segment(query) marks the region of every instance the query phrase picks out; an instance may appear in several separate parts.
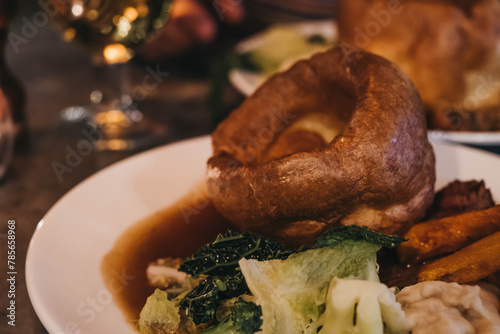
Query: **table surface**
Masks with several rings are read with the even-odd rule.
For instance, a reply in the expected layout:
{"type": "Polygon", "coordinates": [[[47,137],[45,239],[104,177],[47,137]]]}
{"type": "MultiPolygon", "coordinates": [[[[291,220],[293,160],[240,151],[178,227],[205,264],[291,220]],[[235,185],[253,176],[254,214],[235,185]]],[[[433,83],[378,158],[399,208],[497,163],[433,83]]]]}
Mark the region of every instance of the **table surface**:
{"type": "MultiPolygon", "coordinates": [[[[52,166],[53,162],[63,162],[70,149],[75,147],[79,137],[64,130],[58,123],[59,112],[65,107],[74,104],[85,104],[93,85],[92,67],[86,54],[79,47],[61,42],[48,25],[40,26],[26,44],[21,44],[17,52],[9,45],[8,58],[10,66],[23,83],[27,94],[26,111],[30,129],[31,145],[27,152],[16,153],[6,178],[0,183],[0,254],[7,254],[6,239],[7,221],[13,218],[16,222],[16,265],[17,269],[16,304],[16,327],[8,326],[6,318],[7,298],[7,285],[5,276],[8,271],[6,259],[0,261],[0,333],[46,333],[31,305],[26,288],[24,272],[25,258],[29,242],[37,224],[50,207],[69,190],[90,175],[105,167],[138,152],[93,152],[84,158],[81,163],[59,180],[52,166]]],[[[181,64],[156,89],[150,92],[142,107],[160,121],[168,124],[170,131],[163,144],[190,137],[208,134],[213,129],[205,99],[209,89],[206,57],[193,57],[184,62],[172,61],[173,64],[181,64]]],[[[38,9],[30,5],[24,5],[12,26],[12,31],[21,34],[26,20],[32,20],[38,9]]],[[[147,65],[155,68],[156,64],[135,63],[130,66],[134,82],[140,82],[147,72],[147,65]]],[[[234,91],[230,91],[226,97],[227,105],[236,104],[243,98],[234,91]]],[[[500,154],[500,148],[494,147],[489,149],[500,154]]],[[[221,51],[211,50],[214,55],[221,51]]]]}

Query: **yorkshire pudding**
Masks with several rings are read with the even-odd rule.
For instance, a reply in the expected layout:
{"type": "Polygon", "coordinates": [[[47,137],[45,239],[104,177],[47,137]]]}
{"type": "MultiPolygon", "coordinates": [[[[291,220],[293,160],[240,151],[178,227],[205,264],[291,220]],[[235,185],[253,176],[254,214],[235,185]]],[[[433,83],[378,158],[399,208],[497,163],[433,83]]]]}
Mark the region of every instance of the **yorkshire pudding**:
{"type": "Polygon", "coordinates": [[[402,233],[424,215],[434,196],[435,164],[433,150],[427,139],[426,121],[421,100],[411,81],[394,65],[381,57],[364,52],[346,53],[341,48],[335,48],[297,63],[287,71],[273,76],[248,98],[221,123],[212,135],[213,155],[208,162],[207,183],[209,192],[217,209],[239,229],[268,235],[282,241],[293,243],[307,243],[324,231],[340,224],[357,224],[388,233],[402,233]]]}
{"type": "Polygon", "coordinates": [[[500,74],[500,1],[496,0],[358,0],[340,0],[337,14],[339,36],[344,47],[361,49],[380,55],[397,64],[412,80],[417,88],[428,111],[429,127],[449,130],[488,131],[500,130],[500,85],[496,79],[500,74]]]}

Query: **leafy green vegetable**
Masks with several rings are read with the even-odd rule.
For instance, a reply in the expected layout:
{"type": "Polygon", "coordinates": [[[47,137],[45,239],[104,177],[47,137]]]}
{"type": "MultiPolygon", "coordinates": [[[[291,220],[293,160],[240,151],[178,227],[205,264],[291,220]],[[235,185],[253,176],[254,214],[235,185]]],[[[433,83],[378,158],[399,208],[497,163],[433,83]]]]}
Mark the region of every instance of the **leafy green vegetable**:
{"type": "Polygon", "coordinates": [[[335,278],[331,281],[326,303],[326,310],[324,315],[325,321],[323,326],[319,334],[332,334],[355,333],[374,334],[389,333],[393,334],[408,333],[410,328],[400,304],[396,302],[394,288],[390,289],[385,285],[381,283],[358,280],[348,280],[335,278]]]}
{"type": "Polygon", "coordinates": [[[246,333],[251,334],[258,331],[262,324],[262,318],[261,320],[262,312],[261,307],[252,302],[247,302],[240,298],[236,303],[236,307],[232,309],[231,317],[237,329],[242,333],[246,333]]]}
{"type": "Polygon", "coordinates": [[[250,233],[241,233],[229,231],[224,234],[219,235],[214,242],[199,249],[192,257],[185,259],[179,270],[194,276],[204,275],[227,276],[233,276],[238,266],[238,261],[243,258],[260,260],[277,259],[285,259],[295,251],[266,238],[259,238],[256,234],[250,233]]]}
{"type": "Polygon", "coordinates": [[[239,264],[251,292],[256,298],[256,303],[262,307],[263,319],[262,329],[264,333],[316,333],[323,324],[324,320],[321,316],[324,312],[326,307],[326,297],[330,281],[335,277],[378,280],[376,269],[376,253],[382,246],[363,240],[354,240],[347,238],[332,245],[324,243],[322,248],[313,249],[291,255],[285,260],[277,260],[259,261],[242,259],[239,264]]]}
{"type": "Polygon", "coordinates": [[[331,247],[335,246],[345,240],[351,240],[355,241],[362,240],[388,248],[394,248],[402,242],[406,241],[406,239],[393,235],[388,235],[370,230],[366,227],[362,227],[354,225],[349,226],[340,226],[326,232],[318,238],[314,248],[331,247]]]}
{"type": "Polygon", "coordinates": [[[189,317],[192,319],[195,324],[205,323],[211,321],[215,316],[217,307],[218,307],[221,296],[220,292],[214,279],[212,278],[208,278],[201,281],[199,285],[190,292],[181,300],[180,305],[184,308],[188,310],[189,317]]]}
{"type": "MultiPolygon", "coordinates": [[[[206,323],[214,319],[221,300],[233,298],[252,291],[258,298],[259,303],[266,305],[266,298],[276,298],[274,302],[280,303],[275,315],[285,323],[301,326],[306,323],[308,329],[319,326],[319,316],[324,312],[328,284],[333,277],[344,277],[357,276],[372,280],[378,280],[376,269],[375,254],[381,245],[393,247],[404,239],[392,236],[388,236],[355,226],[337,228],[328,232],[318,239],[314,249],[298,252],[265,238],[260,238],[254,233],[239,233],[231,231],[218,236],[214,242],[201,248],[191,257],[185,260],[180,270],[196,277],[202,276],[201,282],[192,290],[179,298],[181,307],[186,309],[191,320],[196,324],[206,323]],[[257,292],[246,284],[250,280],[254,285],[263,283],[257,292]],[[276,289],[277,297],[266,291],[276,289]],[[245,264],[247,273],[242,272],[241,263],[245,264]],[[294,311],[290,311],[286,307],[292,307],[294,311]],[[300,320],[298,314],[304,315],[300,320]]],[[[172,316],[179,313],[177,303],[166,304],[160,301],[160,292],[155,292],[155,297],[144,310],[143,325],[157,323],[162,327],[170,328],[180,321],[172,316]],[[163,311],[151,312],[156,308],[163,308],[163,311]],[[156,315],[154,319],[146,314],[156,315]]]]}
{"type": "Polygon", "coordinates": [[[316,34],[312,35],[307,38],[307,42],[311,44],[316,44],[314,43],[321,44],[328,44],[328,42],[324,36],[320,34],[316,34]]]}
{"type": "Polygon", "coordinates": [[[227,276],[221,277],[215,276],[211,276],[201,281],[199,285],[186,295],[181,301],[181,306],[188,310],[190,318],[197,324],[205,323],[213,319],[216,313],[217,308],[221,299],[226,299],[239,296],[249,291],[244,278],[239,270],[234,276],[227,276]]]}
{"type": "Polygon", "coordinates": [[[309,36],[305,36],[298,30],[287,26],[277,25],[268,29],[262,34],[258,46],[252,49],[249,56],[252,63],[257,64],[263,73],[269,75],[277,71],[282,67],[284,63],[292,63],[298,59],[307,57],[317,52],[322,51],[333,45],[327,42],[326,38],[318,34],[314,35],[315,37],[309,36]],[[323,37],[321,43],[318,36],[323,37]]]}
{"type": "Polygon", "coordinates": [[[250,52],[245,52],[247,53],[238,54],[236,55],[238,59],[238,66],[236,67],[252,72],[258,72],[262,71],[262,69],[259,65],[259,64],[252,61],[252,53],[250,52]]]}
{"type": "Polygon", "coordinates": [[[140,314],[140,318],[138,322],[139,330],[141,334],[155,334],[175,332],[179,327],[181,321],[179,313],[179,306],[173,301],[169,300],[167,292],[157,289],[156,289],[154,293],[148,298],[145,305],[140,314]]]}
{"type": "Polygon", "coordinates": [[[231,319],[230,316],[228,316],[225,318],[214,327],[211,328],[206,331],[202,332],[202,334],[239,334],[239,333],[231,319]]]}
{"type": "Polygon", "coordinates": [[[241,295],[249,291],[244,277],[238,267],[234,276],[222,277],[217,277],[215,278],[217,286],[221,292],[221,294],[224,299],[236,297],[241,295]]]}
{"type": "Polygon", "coordinates": [[[262,314],[261,307],[251,302],[247,302],[240,298],[235,304],[231,311],[231,314],[228,316],[216,326],[202,333],[205,334],[252,334],[258,331],[263,323],[261,318],[262,314]]]}
{"type": "Polygon", "coordinates": [[[255,234],[229,231],[226,233],[218,236],[214,242],[201,248],[191,257],[185,260],[179,269],[194,276],[205,275],[211,275],[205,279],[181,301],[181,306],[187,309],[192,320],[197,324],[208,322],[214,318],[220,300],[238,296],[249,291],[244,278],[238,266],[238,261],[243,258],[262,260],[273,259],[286,259],[293,251],[280,244],[264,238],[260,238],[255,234]]]}

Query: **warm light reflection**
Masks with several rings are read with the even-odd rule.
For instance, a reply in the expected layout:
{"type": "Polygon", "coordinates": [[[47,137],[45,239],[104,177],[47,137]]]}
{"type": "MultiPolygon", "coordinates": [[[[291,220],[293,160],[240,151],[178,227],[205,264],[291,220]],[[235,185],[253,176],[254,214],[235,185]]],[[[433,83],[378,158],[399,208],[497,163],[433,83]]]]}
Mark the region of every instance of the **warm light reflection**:
{"type": "Polygon", "coordinates": [[[105,59],[105,61],[109,64],[115,64],[127,62],[130,58],[130,53],[124,45],[116,43],[117,44],[111,44],[105,47],[103,51],[103,55],[105,59]]]}
{"type": "Polygon", "coordinates": [[[76,30],[73,28],[69,28],[65,30],[63,34],[63,39],[67,42],[72,42],[74,39],[76,35],[76,30]]]}
{"type": "Polygon", "coordinates": [[[137,6],[137,10],[139,17],[144,17],[148,15],[149,13],[149,9],[147,5],[145,4],[140,4],[137,6]]]}
{"type": "Polygon", "coordinates": [[[103,95],[101,91],[99,90],[93,90],[90,95],[90,99],[92,103],[96,103],[96,104],[101,102],[102,100],[103,95]]]}
{"type": "Polygon", "coordinates": [[[129,22],[133,22],[134,21],[138,18],[139,14],[136,8],[130,7],[126,7],[124,11],[124,12],[123,16],[128,19],[129,22]]]}
{"type": "Polygon", "coordinates": [[[86,16],[88,20],[93,21],[97,19],[98,19],[99,15],[99,12],[96,10],[92,9],[87,12],[86,16]]]}
{"type": "Polygon", "coordinates": [[[122,130],[130,125],[130,119],[124,113],[122,110],[108,110],[110,111],[100,112],[95,115],[95,122],[99,125],[107,128],[107,133],[111,129],[118,131],[124,131],[122,130]]]}
{"type": "Polygon", "coordinates": [[[78,17],[82,15],[84,10],[82,5],[81,3],[77,3],[73,5],[72,4],[71,10],[72,14],[76,17],[78,17]]]}
{"type": "Polygon", "coordinates": [[[127,142],[125,140],[119,139],[112,139],[108,141],[107,145],[107,149],[115,151],[120,151],[126,149],[128,146],[127,142]]]}
{"type": "Polygon", "coordinates": [[[118,35],[124,38],[128,35],[131,28],[131,25],[129,21],[126,17],[121,17],[117,25],[116,24],[117,30],[118,35]]]}
{"type": "Polygon", "coordinates": [[[44,224],[44,220],[42,220],[44,219],[40,220],[38,224],[37,223],[36,231],[40,230],[43,226],[44,224]]]}

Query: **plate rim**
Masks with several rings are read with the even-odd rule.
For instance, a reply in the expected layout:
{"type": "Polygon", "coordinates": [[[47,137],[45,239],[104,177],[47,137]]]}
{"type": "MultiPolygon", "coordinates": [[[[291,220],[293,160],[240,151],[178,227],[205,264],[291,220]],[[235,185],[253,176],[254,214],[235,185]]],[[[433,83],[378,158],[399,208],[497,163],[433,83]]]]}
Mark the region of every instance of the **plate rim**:
{"type": "Polygon", "coordinates": [[[436,129],[429,129],[428,131],[430,136],[437,142],[451,142],[461,144],[475,145],[488,146],[496,146],[500,145],[500,131],[447,131],[436,129]]]}

